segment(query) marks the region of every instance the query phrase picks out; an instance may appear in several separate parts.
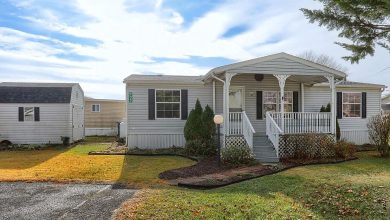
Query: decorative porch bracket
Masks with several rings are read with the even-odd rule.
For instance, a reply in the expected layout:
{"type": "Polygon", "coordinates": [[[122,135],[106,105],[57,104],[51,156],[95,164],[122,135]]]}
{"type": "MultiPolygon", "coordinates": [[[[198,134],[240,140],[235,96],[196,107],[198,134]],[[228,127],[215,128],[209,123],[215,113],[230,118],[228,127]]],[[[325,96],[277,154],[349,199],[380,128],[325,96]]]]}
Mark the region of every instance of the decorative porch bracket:
{"type": "Polygon", "coordinates": [[[224,114],[225,122],[224,126],[225,130],[225,134],[229,135],[230,128],[229,109],[230,104],[229,103],[229,97],[230,85],[231,79],[238,73],[231,73],[227,72],[226,74],[225,72],[225,76],[224,101],[224,114]]]}
{"type": "Polygon", "coordinates": [[[336,134],[336,117],[335,113],[336,103],[335,104],[336,98],[335,99],[336,93],[336,91],[335,80],[333,75],[326,75],[327,80],[328,80],[331,91],[331,126],[331,130],[332,134],[336,134]]]}
{"type": "Polygon", "coordinates": [[[284,92],[285,82],[288,77],[290,77],[290,75],[280,74],[274,74],[274,76],[278,79],[280,90],[280,97],[281,95],[280,102],[280,111],[282,115],[281,124],[281,129],[283,133],[284,131],[284,98],[284,92]]]}

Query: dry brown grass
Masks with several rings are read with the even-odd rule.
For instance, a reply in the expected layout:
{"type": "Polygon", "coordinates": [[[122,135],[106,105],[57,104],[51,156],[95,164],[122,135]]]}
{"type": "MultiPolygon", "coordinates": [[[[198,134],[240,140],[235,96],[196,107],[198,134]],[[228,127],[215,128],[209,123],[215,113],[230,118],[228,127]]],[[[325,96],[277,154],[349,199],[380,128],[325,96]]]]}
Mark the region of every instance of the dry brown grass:
{"type": "Polygon", "coordinates": [[[92,156],[88,155],[89,151],[104,150],[108,144],[96,144],[80,144],[72,148],[66,149],[50,149],[35,151],[0,151],[0,181],[34,181],[75,182],[112,182],[124,184],[133,187],[148,187],[165,183],[157,177],[159,173],[166,170],[192,165],[194,162],[185,158],[169,156],[155,156],[151,157],[141,156],[106,155],[92,156]]]}

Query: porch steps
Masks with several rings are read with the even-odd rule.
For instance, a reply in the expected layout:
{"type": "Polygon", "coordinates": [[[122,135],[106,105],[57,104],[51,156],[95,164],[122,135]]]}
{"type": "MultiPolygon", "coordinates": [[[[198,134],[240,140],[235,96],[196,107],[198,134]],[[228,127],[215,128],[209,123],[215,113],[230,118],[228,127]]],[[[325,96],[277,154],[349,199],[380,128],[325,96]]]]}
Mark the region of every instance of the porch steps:
{"type": "Polygon", "coordinates": [[[279,158],[277,157],[276,152],[272,145],[267,136],[263,135],[261,136],[254,136],[253,142],[254,146],[254,153],[256,158],[259,162],[268,163],[275,163],[279,162],[279,158]]]}

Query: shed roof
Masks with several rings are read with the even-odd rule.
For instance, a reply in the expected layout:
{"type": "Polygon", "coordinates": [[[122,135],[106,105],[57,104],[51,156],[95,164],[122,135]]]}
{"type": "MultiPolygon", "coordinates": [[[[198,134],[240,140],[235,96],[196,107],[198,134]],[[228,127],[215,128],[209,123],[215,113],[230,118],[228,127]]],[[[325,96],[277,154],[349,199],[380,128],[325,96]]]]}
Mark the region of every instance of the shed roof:
{"type": "Polygon", "coordinates": [[[70,83],[65,84],[49,83],[0,83],[0,103],[70,103],[71,99],[72,87],[78,84],[70,83]]]}

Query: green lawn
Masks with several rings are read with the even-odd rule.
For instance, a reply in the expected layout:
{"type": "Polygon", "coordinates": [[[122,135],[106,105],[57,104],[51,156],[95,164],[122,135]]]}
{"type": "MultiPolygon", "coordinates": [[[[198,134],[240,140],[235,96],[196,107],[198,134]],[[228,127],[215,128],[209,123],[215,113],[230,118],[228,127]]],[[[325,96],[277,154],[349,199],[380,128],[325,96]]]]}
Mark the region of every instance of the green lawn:
{"type": "Polygon", "coordinates": [[[359,160],[333,165],[317,165],[294,168],[277,174],[264,177],[217,189],[205,191],[184,189],[168,187],[148,192],[143,200],[138,204],[136,210],[123,207],[119,216],[132,216],[141,219],[267,219],[390,219],[390,159],[377,158],[373,153],[358,153],[359,160]]]}

